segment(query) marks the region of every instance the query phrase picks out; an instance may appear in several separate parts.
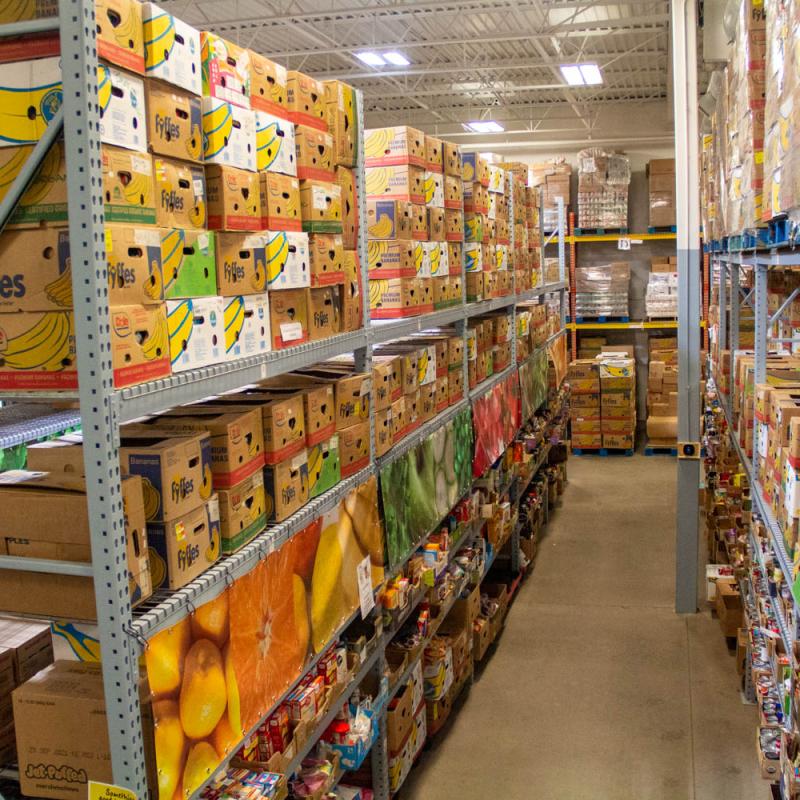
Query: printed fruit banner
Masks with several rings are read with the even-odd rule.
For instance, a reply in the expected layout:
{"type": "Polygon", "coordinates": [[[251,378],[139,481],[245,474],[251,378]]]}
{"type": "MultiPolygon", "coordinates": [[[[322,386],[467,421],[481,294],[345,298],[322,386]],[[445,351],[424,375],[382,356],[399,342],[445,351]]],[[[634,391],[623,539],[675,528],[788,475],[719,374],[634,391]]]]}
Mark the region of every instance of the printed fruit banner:
{"type": "Polygon", "coordinates": [[[444,426],[381,470],[380,477],[381,496],[385,520],[388,563],[393,566],[399,564],[423,538],[431,532],[456,504],[468,489],[471,483],[470,465],[472,450],[472,429],[470,409],[465,409],[444,426]]]}
{"type": "Polygon", "coordinates": [[[311,658],[327,646],[338,629],[359,606],[356,567],[365,557],[370,557],[374,587],[382,582],[384,566],[384,534],[378,511],[377,478],[372,478],[348,494],[337,507],[299,532],[215,598],[172,627],[157,633],[149,642],[144,657],[152,697],[159,800],[189,798],[301,675],[311,658]]]}
{"type": "Polygon", "coordinates": [[[520,366],[519,371],[520,393],[522,420],[529,420],[538,408],[544,403],[547,397],[548,363],[547,354],[543,350],[535,352],[532,357],[520,366]]]}
{"type": "Polygon", "coordinates": [[[566,377],[568,361],[567,350],[567,337],[563,335],[557,338],[548,346],[547,353],[554,367],[555,377],[555,385],[552,387],[556,389],[562,384],[566,377]]]}
{"type": "Polygon", "coordinates": [[[518,372],[515,371],[474,402],[472,406],[475,432],[475,450],[472,469],[474,477],[480,477],[500,457],[514,437],[520,425],[520,406],[518,372]]]}

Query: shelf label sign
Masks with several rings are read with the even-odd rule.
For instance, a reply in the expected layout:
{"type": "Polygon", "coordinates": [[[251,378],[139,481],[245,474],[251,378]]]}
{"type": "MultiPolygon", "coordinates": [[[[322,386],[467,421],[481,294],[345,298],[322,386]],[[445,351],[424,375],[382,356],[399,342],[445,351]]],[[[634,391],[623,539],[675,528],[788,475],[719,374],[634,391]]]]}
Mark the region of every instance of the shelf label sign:
{"type": "Polygon", "coordinates": [[[626,237],[622,237],[618,239],[618,250],[623,251],[629,251],[631,247],[631,242],[630,238],[626,237]]]}
{"type": "Polygon", "coordinates": [[[88,800],[138,800],[137,795],[132,791],[126,788],[110,784],[93,781],[89,781],[88,788],[88,800]]]}
{"type": "Polygon", "coordinates": [[[366,617],[374,607],[375,603],[372,582],[372,574],[370,556],[366,556],[357,566],[357,579],[362,619],[366,617]]]}

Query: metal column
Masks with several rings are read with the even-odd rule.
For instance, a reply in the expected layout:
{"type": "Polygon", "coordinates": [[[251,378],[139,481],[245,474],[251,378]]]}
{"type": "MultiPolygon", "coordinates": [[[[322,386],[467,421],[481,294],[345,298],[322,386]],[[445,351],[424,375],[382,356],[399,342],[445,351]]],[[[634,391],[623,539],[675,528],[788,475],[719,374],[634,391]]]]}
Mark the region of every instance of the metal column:
{"type": "Polygon", "coordinates": [[[147,789],[139,697],[138,644],[127,632],[131,619],[118,448],[119,436],[109,332],[110,325],[105,245],[98,102],[95,6],[93,0],[62,0],[59,4],[61,57],[63,76],[64,129],[69,210],[69,229],[76,346],[80,381],[79,391],[91,540],[91,549],[113,777],[114,782],[145,798],[147,789]]]}
{"type": "Polygon", "coordinates": [[[730,263],[730,325],[728,334],[728,338],[731,355],[731,376],[733,373],[735,354],[739,347],[740,313],[741,302],[740,289],[740,271],[741,267],[740,263],[730,263]]]}
{"type": "MultiPolygon", "coordinates": [[[[754,315],[755,319],[754,344],[754,385],[766,382],[766,360],[768,349],[767,335],[769,320],[767,289],[767,264],[761,263],[761,259],[754,259],[754,315]]],[[[753,475],[756,479],[759,474],[759,461],[762,454],[760,427],[758,419],[754,417],[752,468],[753,475]]],[[[754,487],[752,491],[760,491],[760,487],[754,487]]]]}
{"type": "Polygon", "coordinates": [[[700,430],[699,364],[700,342],[700,272],[698,140],[696,8],[694,0],[673,0],[671,7],[673,65],[675,138],[678,278],[678,346],[679,376],[678,417],[678,443],[695,443],[697,452],[693,458],[681,457],[680,446],[678,464],[678,496],[676,526],[676,590],[675,609],[679,614],[697,611],[699,522],[698,491],[700,476],[699,448],[700,430]]]}

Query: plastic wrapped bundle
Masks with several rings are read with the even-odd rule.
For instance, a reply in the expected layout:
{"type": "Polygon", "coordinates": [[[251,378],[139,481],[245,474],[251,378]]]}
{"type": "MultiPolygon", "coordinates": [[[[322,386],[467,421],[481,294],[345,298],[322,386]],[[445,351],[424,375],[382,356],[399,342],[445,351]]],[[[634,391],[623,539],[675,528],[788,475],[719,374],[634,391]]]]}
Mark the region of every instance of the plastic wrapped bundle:
{"type": "Polygon", "coordinates": [[[627,262],[613,262],[604,265],[576,268],[575,273],[576,307],[576,317],[629,316],[629,295],[630,267],[627,262]]]}
{"type": "Polygon", "coordinates": [[[630,181],[630,164],[626,156],[596,148],[590,148],[579,152],[578,211],[579,228],[627,228],[628,206],[628,188],[630,181]]]}
{"type": "Polygon", "coordinates": [[[677,316],[678,280],[677,273],[673,272],[656,273],[650,273],[645,300],[647,316],[651,318],[672,318],[677,316]]]}

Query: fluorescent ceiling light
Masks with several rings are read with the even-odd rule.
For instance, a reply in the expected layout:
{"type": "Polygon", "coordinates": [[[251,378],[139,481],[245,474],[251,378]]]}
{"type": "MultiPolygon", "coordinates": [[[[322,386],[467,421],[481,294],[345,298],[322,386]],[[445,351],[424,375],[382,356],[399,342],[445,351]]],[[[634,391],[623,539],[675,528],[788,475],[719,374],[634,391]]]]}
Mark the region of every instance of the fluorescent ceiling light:
{"type": "Polygon", "coordinates": [[[393,52],[386,52],[381,54],[384,59],[389,63],[395,66],[408,66],[411,62],[406,56],[401,53],[392,51],[393,52]]]}
{"type": "Polygon", "coordinates": [[[603,83],[602,75],[597,64],[591,63],[577,64],[561,65],[560,70],[568,85],[573,86],[577,86],[598,85],[603,83]]]}
{"type": "Polygon", "coordinates": [[[478,133],[499,133],[504,131],[504,127],[499,123],[495,121],[478,121],[474,122],[466,123],[465,126],[470,131],[478,133]]]}
{"type": "Polygon", "coordinates": [[[367,51],[355,54],[362,62],[370,66],[375,67],[385,66],[386,62],[383,57],[376,53],[367,51]]]}
{"type": "Polygon", "coordinates": [[[599,68],[596,64],[590,63],[580,65],[580,71],[585,81],[586,85],[598,85],[603,83],[603,79],[599,68]]]}

